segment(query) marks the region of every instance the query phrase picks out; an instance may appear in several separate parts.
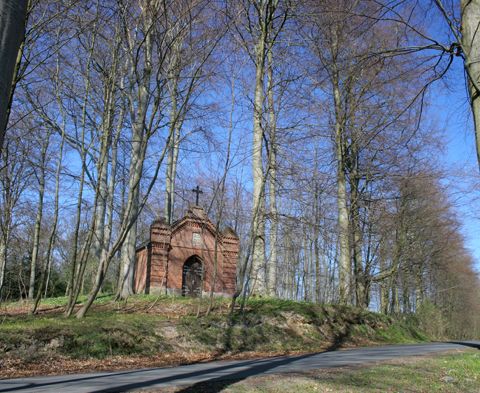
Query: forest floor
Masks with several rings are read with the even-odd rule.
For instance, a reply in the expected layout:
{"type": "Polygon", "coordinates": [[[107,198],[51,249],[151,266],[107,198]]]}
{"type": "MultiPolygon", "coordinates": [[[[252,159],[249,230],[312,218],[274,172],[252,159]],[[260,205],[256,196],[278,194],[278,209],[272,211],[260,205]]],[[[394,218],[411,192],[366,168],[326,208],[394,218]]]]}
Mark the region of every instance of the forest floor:
{"type": "Polygon", "coordinates": [[[81,320],[63,317],[63,307],[67,298],[45,299],[37,315],[29,315],[31,304],[26,301],[0,304],[0,378],[41,375],[47,375],[185,364],[216,359],[241,359],[305,353],[342,348],[380,344],[421,342],[430,339],[419,328],[414,316],[395,318],[347,306],[320,305],[311,303],[259,298],[248,300],[242,309],[236,309],[233,315],[229,314],[230,299],[215,298],[211,314],[207,316],[208,300],[177,297],[135,295],[124,302],[114,302],[112,296],[106,295],[99,297],[87,316],[81,320]]]}

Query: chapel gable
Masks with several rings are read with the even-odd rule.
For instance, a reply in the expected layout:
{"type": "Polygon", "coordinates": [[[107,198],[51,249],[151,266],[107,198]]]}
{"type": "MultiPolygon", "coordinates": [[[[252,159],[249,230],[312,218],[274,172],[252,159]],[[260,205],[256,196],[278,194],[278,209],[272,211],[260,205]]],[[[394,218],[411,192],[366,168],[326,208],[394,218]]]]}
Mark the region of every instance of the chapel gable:
{"type": "Polygon", "coordinates": [[[204,209],[196,205],[190,207],[183,217],[170,225],[163,219],[158,219],[153,222],[150,228],[150,239],[137,249],[134,277],[134,289],[136,293],[161,293],[188,296],[201,296],[213,290],[216,295],[232,296],[236,288],[236,273],[240,242],[237,234],[230,228],[218,233],[213,224],[208,218],[204,209]]]}

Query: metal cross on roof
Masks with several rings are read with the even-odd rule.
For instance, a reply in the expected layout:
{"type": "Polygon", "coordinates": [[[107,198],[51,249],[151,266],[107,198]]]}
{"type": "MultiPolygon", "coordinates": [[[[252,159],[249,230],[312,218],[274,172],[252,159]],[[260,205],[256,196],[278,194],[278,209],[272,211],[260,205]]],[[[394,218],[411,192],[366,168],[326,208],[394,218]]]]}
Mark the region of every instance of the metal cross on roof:
{"type": "Polygon", "coordinates": [[[199,187],[197,184],[196,188],[191,190],[194,193],[196,193],[196,206],[200,205],[199,204],[199,195],[203,193],[203,192],[199,187]]]}

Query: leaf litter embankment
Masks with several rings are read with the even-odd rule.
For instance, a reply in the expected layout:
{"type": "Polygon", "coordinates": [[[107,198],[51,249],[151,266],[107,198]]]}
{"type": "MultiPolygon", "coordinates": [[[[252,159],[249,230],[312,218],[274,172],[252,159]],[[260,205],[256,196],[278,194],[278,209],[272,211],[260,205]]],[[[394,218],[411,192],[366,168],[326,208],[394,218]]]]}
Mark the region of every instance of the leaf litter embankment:
{"type": "Polygon", "coordinates": [[[428,338],[418,329],[414,318],[394,319],[386,316],[355,308],[271,299],[253,299],[248,301],[242,310],[229,315],[229,299],[216,299],[212,313],[206,317],[207,300],[165,297],[136,296],[125,303],[114,302],[110,295],[99,299],[88,316],[81,320],[63,318],[61,304],[64,299],[47,299],[41,308],[39,315],[28,315],[29,303],[12,303],[0,306],[0,378],[37,375],[47,375],[100,370],[113,370],[183,364],[216,359],[246,358],[305,353],[349,347],[390,343],[404,343],[424,341],[428,338]]]}

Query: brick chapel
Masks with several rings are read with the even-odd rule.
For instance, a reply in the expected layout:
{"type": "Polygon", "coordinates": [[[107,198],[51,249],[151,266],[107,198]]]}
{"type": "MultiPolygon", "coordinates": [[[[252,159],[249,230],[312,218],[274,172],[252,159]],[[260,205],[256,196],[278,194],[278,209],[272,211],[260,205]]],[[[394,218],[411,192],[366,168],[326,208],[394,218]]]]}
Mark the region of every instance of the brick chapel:
{"type": "Polygon", "coordinates": [[[240,243],[237,234],[230,228],[217,233],[215,226],[208,218],[203,208],[196,206],[191,206],[184,217],[170,225],[163,219],[158,219],[153,222],[150,228],[150,240],[136,249],[136,259],[134,275],[134,293],[162,293],[196,297],[208,294],[214,285],[214,295],[230,296],[234,294],[236,286],[236,272],[240,243]],[[215,258],[215,238],[217,238],[217,275],[214,274],[215,258]]]}

